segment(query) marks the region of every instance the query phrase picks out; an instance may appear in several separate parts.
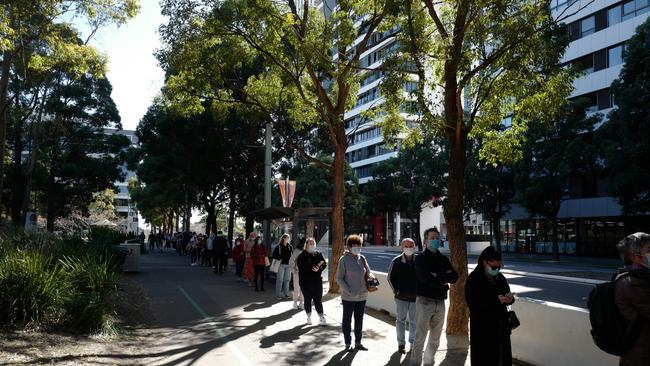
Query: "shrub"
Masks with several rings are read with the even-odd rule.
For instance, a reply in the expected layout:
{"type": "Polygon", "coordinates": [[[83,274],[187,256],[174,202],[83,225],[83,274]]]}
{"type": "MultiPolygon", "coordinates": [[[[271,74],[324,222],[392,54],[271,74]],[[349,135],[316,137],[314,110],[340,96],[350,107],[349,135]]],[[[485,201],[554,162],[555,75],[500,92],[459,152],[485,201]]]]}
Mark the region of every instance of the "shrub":
{"type": "Polygon", "coordinates": [[[109,296],[117,287],[118,275],[111,263],[111,257],[92,257],[87,255],[80,258],[67,257],[60,261],[67,280],[71,285],[71,294],[67,299],[64,305],[66,316],[64,323],[66,330],[77,332],[96,332],[102,330],[109,320],[109,315],[107,311],[109,307],[108,300],[109,296]]]}
{"type": "Polygon", "coordinates": [[[40,252],[32,250],[16,250],[6,252],[0,260],[0,324],[17,327],[32,326],[46,326],[58,322],[63,314],[62,306],[69,291],[69,284],[64,278],[60,265],[52,261],[40,252]]]}

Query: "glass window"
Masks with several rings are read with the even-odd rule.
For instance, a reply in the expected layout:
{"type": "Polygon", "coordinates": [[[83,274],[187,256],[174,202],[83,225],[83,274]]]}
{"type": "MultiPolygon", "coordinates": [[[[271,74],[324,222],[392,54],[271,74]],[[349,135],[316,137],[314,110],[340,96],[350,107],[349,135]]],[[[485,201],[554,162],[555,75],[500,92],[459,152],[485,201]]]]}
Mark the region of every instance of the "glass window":
{"type": "Polygon", "coordinates": [[[635,7],[637,11],[637,16],[638,15],[642,12],[638,12],[640,10],[648,6],[649,4],[648,5],[649,0],[635,0],[635,7]]]}
{"type": "Polygon", "coordinates": [[[610,93],[609,89],[604,89],[596,92],[597,102],[597,106],[598,110],[601,110],[606,109],[612,107],[612,102],[610,93]]]}
{"type": "Polygon", "coordinates": [[[623,46],[619,45],[608,50],[608,67],[610,67],[618,65],[622,63],[622,50],[623,46]]]}
{"type": "Polygon", "coordinates": [[[607,68],[607,50],[601,50],[594,53],[594,70],[597,71],[607,68]]]}
{"type": "Polygon", "coordinates": [[[621,11],[621,6],[617,6],[608,10],[608,25],[611,26],[613,25],[621,22],[621,16],[622,18],[621,11]]]}
{"type": "Polygon", "coordinates": [[[635,16],[635,9],[636,11],[635,2],[633,1],[629,1],[631,2],[628,2],[623,5],[622,20],[627,20],[635,16]]]}
{"type": "Polygon", "coordinates": [[[595,32],[595,19],[594,15],[589,17],[582,20],[581,25],[582,30],[581,35],[583,37],[587,35],[591,34],[595,32]]]}
{"type": "Polygon", "coordinates": [[[595,31],[597,32],[608,27],[607,20],[607,11],[605,10],[601,10],[595,14],[595,31]]]}
{"type": "Polygon", "coordinates": [[[578,21],[571,23],[568,27],[569,33],[569,37],[572,41],[580,38],[580,21],[578,21]]]}

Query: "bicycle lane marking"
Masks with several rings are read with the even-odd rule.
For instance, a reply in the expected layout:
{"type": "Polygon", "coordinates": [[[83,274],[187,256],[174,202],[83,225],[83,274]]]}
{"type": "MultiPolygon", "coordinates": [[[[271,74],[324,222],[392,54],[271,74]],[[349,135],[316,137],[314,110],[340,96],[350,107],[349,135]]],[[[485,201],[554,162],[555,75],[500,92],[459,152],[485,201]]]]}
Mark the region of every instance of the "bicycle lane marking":
{"type": "MultiPolygon", "coordinates": [[[[227,347],[236,357],[242,365],[247,366],[253,366],[252,364],[237,347],[233,344],[225,333],[219,328],[215,328],[215,330],[218,334],[224,340],[227,347]]],[[[178,289],[199,314],[201,316],[205,319],[209,319],[208,315],[205,311],[186,291],[182,286],[178,285],[178,289]]]]}

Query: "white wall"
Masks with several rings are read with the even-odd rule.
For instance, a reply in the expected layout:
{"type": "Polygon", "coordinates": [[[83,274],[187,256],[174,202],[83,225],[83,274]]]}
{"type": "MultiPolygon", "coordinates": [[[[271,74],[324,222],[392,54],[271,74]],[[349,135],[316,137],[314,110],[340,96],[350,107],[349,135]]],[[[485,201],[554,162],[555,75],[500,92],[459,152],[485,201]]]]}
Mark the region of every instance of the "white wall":
{"type": "MultiPolygon", "coordinates": [[[[511,337],[513,357],[525,362],[538,366],[614,366],[618,364],[618,359],[600,350],[594,345],[589,332],[591,328],[587,311],[580,308],[526,298],[518,298],[513,307],[522,325],[514,331],[511,337]]],[[[395,304],[392,290],[387,280],[387,273],[373,272],[380,281],[379,290],[368,295],[367,306],[374,309],[383,310],[395,316],[395,304]]]]}

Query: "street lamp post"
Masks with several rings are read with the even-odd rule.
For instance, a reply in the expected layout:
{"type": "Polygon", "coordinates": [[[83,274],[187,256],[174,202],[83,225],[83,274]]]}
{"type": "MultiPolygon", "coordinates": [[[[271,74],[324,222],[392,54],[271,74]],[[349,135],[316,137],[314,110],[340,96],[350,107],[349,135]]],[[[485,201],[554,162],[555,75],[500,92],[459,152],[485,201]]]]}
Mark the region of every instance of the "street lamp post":
{"type": "MultiPolygon", "coordinates": [[[[272,149],[272,127],[271,123],[266,123],[265,132],[265,160],[264,189],[264,207],[267,208],[271,207],[271,181],[272,149]]],[[[263,226],[264,232],[264,241],[266,244],[268,250],[270,250],[270,220],[264,220],[263,226]]]]}

